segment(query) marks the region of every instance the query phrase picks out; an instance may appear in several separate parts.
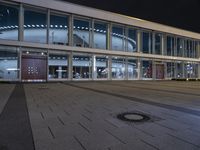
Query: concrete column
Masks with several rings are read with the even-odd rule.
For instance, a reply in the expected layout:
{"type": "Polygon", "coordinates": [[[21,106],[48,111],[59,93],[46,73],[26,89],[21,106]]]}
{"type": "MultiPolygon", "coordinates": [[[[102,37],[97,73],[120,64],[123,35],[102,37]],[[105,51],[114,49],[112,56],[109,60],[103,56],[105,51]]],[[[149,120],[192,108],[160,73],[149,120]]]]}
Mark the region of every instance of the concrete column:
{"type": "Polygon", "coordinates": [[[95,80],[97,79],[97,75],[96,64],[96,55],[93,55],[92,58],[92,79],[95,80]]]}
{"type": "Polygon", "coordinates": [[[165,39],[165,35],[162,35],[161,38],[161,55],[165,55],[165,47],[166,43],[165,45],[166,40],[165,39]]]}
{"type": "Polygon", "coordinates": [[[69,23],[68,27],[69,25],[68,32],[68,38],[69,46],[73,46],[73,17],[71,14],[69,17],[69,23]]]}
{"type": "Polygon", "coordinates": [[[155,54],[155,33],[152,33],[152,54],[155,54]]]}
{"type": "Polygon", "coordinates": [[[24,33],[24,26],[23,28],[24,22],[24,9],[22,4],[20,4],[19,17],[19,29],[18,33],[19,31],[18,38],[21,42],[22,41],[25,39],[23,38],[24,36],[23,37],[24,33]]]}
{"type": "Polygon", "coordinates": [[[107,49],[110,50],[112,49],[112,35],[111,37],[112,31],[112,25],[110,24],[108,24],[107,31],[107,42],[106,40],[107,44],[107,49]]]}
{"type": "Polygon", "coordinates": [[[200,80],[200,63],[198,63],[198,77],[200,80]]]}
{"type": "Polygon", "coordinates": [[[138,75],[137,79],[140,80],[142,79],[142,63],[140,58],[139,57],[137,62],[138,66],[138,75]]]}
{"type": "Polygon", "coordinates": [[[93,31],[94,27],[94,20],[93,18],[91,23],[90,24],[90,25],[89,34],[90,32],[89,37],[89,46],[90,48],[94,47],[94,41],[93,43],[94,39],[94,29],[93,31]]]}
{"type": "Polygon", "coordinates": [[[156,78],[156,63],[153,59],[152,61],[152,79],[155,80],[156,78]]]}
{"type": "Polygon", "coordinates": [[[139,30],[137,30],[137,52],[141,52],[141,43],[142,45],[141,41],[142,43],[141,38],[141,31],[139,30]]]}
{"type": "Polygon", "coordinates": [[[48,9],[47,12],[47,32],[46,36],[47,34],[46,41],[49,45],[50,42],[49,41],[49,34],[50,20],[50,9],[48,9]]]}
{"type": "Polygon", "coordinates": [[[125,80],[128,80],[128,58],[126,56],[125,61],[125,80]]]}
{"type": "Polygon", "coordinates": [[[72,51],[68,56],[68,79],[71,80],[73,79],[73,72],[72,74],[73,68],[73,61],[72,63],[73,59],[72,61],[73,56],[72,55],[72,51]]]}
{"type": "Polygon", "coordinates": [[[108,80],[112,80],[112,57],[110,56],[108,56],[108,71],[109,69],[108,74],[108,80]]]}

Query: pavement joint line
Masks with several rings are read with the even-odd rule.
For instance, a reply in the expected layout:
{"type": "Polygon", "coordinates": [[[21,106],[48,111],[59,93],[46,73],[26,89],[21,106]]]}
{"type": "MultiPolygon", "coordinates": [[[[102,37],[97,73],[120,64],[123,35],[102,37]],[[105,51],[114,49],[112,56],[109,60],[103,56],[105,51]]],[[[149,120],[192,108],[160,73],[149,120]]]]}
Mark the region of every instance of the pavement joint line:
{"type": "Polygon", "coordinates": [[[172,93],[181,94],[185,95],[200,96],[200,94],[189,93],[187,92],[188,93],[184,92],[174,91],[168,90],[164,90],[151,88],[147,88],[136,86],[131,85],[131,86],[124,85],[118,84],[108,84],[106,85],[110,86],[108,85],[113,86],[127,87],[130,88],[135,88],[139,89],[137,88],[141,89],[154,91],[158,91],[172,93]]]}
{"type": "Polygon", "coordinates": [[[155,136],[139,128],[137,128],[134,124],[133,126],[134,128],[147,135],[151,137],[155,137],[155,136]]]}
{"type": "Polygon", "coordinates": [[[159,148],[145,141],[141,139],[140,140],[140,141],[153,148],[157,150],[161,150],[159,148]]]}
{"type": "Polygon", "coordinates": [[[104,131],[116,139],[121,143],[125,145],[126,143],[127,145],[127,143],[112,133],[105,129],[104,130],[104,131]]]}
{"type": "Polygon", "coordinates": [[[76,142],[80,145],[83,150],[87,150],[85,147],[81,142],[76,136],[73,136],[76,142]]]}
{"type": "Polygon", "coordinates": [[[50,127],[48,125],[48,129],[53,139],[55,139],[55,136],[52,131],[50,127]]]}
{"type": "Polygon", "coordinates": [[[158,124],[156,125],[160,126],[173,131],[176,132],[177,130],[164,125],[160,124],[156,122],[153,123],[158,124]]]}
{"type": "Polygon", "coordinates": [[[44,113],[40,112],[42,119],[45,119],[43,114],[44,113]]]}
{"type": "Polygon", "coordinates": [[[116,128],[120,128],[119,127],[115,125],[115,124],[111,122],[106,119],[104,119],[104,121],[116,128]]]}
{"type": "Polygon", "coordinates": [[[91,111],[86,108],[84,108],[84,110],[91,114],[94,112],[91,111]]]}
{"type": "Polygon", "coordinates": [[[83,114],[80,114],[89,121],[92,122],[92,120],[87,116],[83,114]]]}
{"type": "Polygon", "coordinates": [[[138,102],[139,103],[148,104],[154,106],[161,107],[167,109],[181,112],[194,115],[196,116],[200,116],[200,111],[196,110],[194,110],[182,107],[171,105],[159,103],[144,99],[141,99],[134,97],[122,95],[116,93],[112,93],[107,91],[103,91],[99,90],[86,87],[79,86],[74,84],[68,83],[64,83],[62,84],[66,85],[82,89],[91,91],[102,94],[107,95],[114,96],[120,98],[126,99],[130,101],[138,102]]]}
{"type": "Polygon", "coordinates": [[[194,146],[198,148],[200,148],[200,145],[197,145],[186,140],[181,138],[168,133],[165,133],[168,135],[172,137],[181,141],[189,144],[194,146]]]}
{"type": "Polygon", "coordinates": [[[66,115],[70,116],[70,113],[65,110],[63,110],[66,115]]]}
{"type": "Polygon", "coordinates": [[[78,121],[79,126],[80,126],[86,131],[89,133],[90,133],[90,130],[84,126],[84,125],[79,122],[78,121]]]}
{"type": "Polygon", "coordinates": [[[53,110],[49,105],[48,107],[51,112],[53,112],[53,110]]]}
{"type": "Polygon", "coordinates": [[[65,124],[62,119],[58,116],[57,117],[57,118],[62,125],[66,125],[65,124]]]}

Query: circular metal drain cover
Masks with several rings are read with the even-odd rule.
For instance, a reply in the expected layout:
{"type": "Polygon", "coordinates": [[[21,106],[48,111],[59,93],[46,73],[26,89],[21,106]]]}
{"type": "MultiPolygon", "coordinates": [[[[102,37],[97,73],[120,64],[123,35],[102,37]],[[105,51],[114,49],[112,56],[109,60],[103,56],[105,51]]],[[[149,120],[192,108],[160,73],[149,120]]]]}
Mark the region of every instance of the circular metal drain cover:
{"type": "Polygon", "coordinates": [[[117,118],[124,121],[135,122],[141,122],[146,121],[150,119],[151,118],[143,114],[137,113],[127,112],[129,113],[124,113],[117,115],[117,118]]]}

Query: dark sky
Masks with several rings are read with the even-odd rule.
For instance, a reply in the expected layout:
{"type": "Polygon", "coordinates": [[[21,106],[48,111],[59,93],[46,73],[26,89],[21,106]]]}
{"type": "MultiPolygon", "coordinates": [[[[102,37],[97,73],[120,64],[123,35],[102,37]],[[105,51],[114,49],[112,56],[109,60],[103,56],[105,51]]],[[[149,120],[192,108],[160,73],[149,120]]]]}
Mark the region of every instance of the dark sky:
{"type": "Polygon", "coordinates": [[[151,21],[157,22],[163,24],[172,26],[200,33],[200,0],[63,0],[70,2],[87,6],[105,10],[122,14],[139,18],[151,21]]]}

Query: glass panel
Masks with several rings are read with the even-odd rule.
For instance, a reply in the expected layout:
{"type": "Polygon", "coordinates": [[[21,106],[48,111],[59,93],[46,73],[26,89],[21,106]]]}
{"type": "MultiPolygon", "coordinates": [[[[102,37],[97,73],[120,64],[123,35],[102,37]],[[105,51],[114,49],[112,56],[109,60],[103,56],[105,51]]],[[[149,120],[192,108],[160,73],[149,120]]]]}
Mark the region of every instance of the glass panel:
{"type": "Polygon", "coordinates": [[[18,79],[19,72],[18,63],[18,53],[17,48],[13,47],[10,47],[0,46],[0,80],[11,80],[18,79]]]}
{"type": "Polygon", "coordinates": [[[100,79],[107,79],[108,77],[108,71],[109,73],[108,64],[108,57],[106,56],[96,56],[95,59],[95,63],[94,63],[96,75],[95,74],[95,78],[100,79]]]}
{"type": "Polygon", "coordinates": [[[127,40],[128,46],[128,51],[131,52],[136,52],[137,50],[137,30],[133,29],[128,29],[128,36],[127,40]]]}
{"type": "Polygon", "coordinates": [[[128,79],[137,79],[138,75],[138,70],[137,59],[132,58],[128,58],[127,62],[128,64],[127,63],[128,67],[128,79]]]}
{"type": "Polygon", "coordinates": [[[152,33],[147,32],[143,32],[142,35],[142,52],[144,53],[148,53],[152,54],[152,33]]]}
{"type": "Polygon", "coordinates": [[[89,79],[93,76],[91,76],[92,74],[92,60],[91,56],[83,55],[74,55],[73,58],[73,78],[76,79],[89,79]]]}
{"type": "Polygon", "coordinates": [[[114,57],[112,59],[112,78],[115,79],[124,79],[125,77],[125,59],[124,58],[114,57]]]}
{"type": "Polygon", "coordinates": [[[175,51],[174,47],[175,49],[175,44],[174,39],[176,38],[168,36],[167,37],[167,55],[170,56],[174,56],[175,51]]]}
{"type": "Polygon", "coordinates": [[[145,78],[152,78],[152,61],[148,60],[144,60],[143,62],[142,60],[142,77],[145,78]]]}
{"type": "Polygon", "coordinates": [[[74,19],[74,23],[73,38],[74,46],[83,47],[89,47],[89,29],[90,29],[89,25],[89,21],[74,19]]]}
{"type": "Polygon", "coordinates": [[[162,44],[161,43],[161,39],[162,35],[157,33],[155,35],[155,54],[161,54],[162,44]]]}
{"type": "Polygon", "coordinates": [[[184,40],[181,38],[177,38],[177,56],[183,57],[181,56],[183,56],[184,46],[184,40]]]}
{"type": "Polygon", "coordinates": [[[113,50],[124,51],[124,42],[123,29],[124,28],[120,27],[113,26],[112,29],[112,48],[113,50]]]}
{"type": "Polygon", "coordinates": [[[38,11],[36,10],[25,8],[24,13],[24,41],[31,42],[42,43],[46,43],[47,27],[46,21],[47,23],[46,16],[47,16],[45,11],[43,12],[38,11]]]}
{"type": "Polygon", "coordinates": [[[198,64],[188,62],[188,63],[185,64],[185,77],[188,78],[198,78],[198,64]]]}
{"type": "Polygon", "coordinates": [[[8,6],[1,4],[0,5],[0,39],[19,40],[18,39],[18,29],[19,19],[18,21],[19,15],[18,17],[19,13],[18,8],[8,6]]]}
{"type": "Polygon", "coordinates": [[[174,78],[175,76],[175,63],[173,62],[167,62],[167,78],[174,78]]]}
{"type": "Polygon", "coordinates": [[[61,79],[65,78],[64,79],[68,78],[68,59],[67,54],[62,54],[56,53],[54,54],[50,53],[49,56],[48,64],[49,66],[49,79],[61,79]]]}
{"type": "Polygon", "coordinates": [[[184,67],[183,69],[184,65],[183,62],[177,62],[176,65],[176,72],[177,70],[176,78],[183,78],[184,77],[183,72],[184,67]]]}
{"type": "Polygon", "coordinates": [[[94,46],[92,47],[96,48],[101,49],[106,49],[107,35],[107,24],[103,23],[101,23],[95,22],[94,25],[94,44],[93,42],[94,46]]]}
{"type": "Polygon", "coordinates": [[[53,14],[52,13],[50,17],[50,21],[49,38],[49,43],[54,44],[64,45],[68,45],[68,17],[66,16],[62,16],[53,14]]]}

